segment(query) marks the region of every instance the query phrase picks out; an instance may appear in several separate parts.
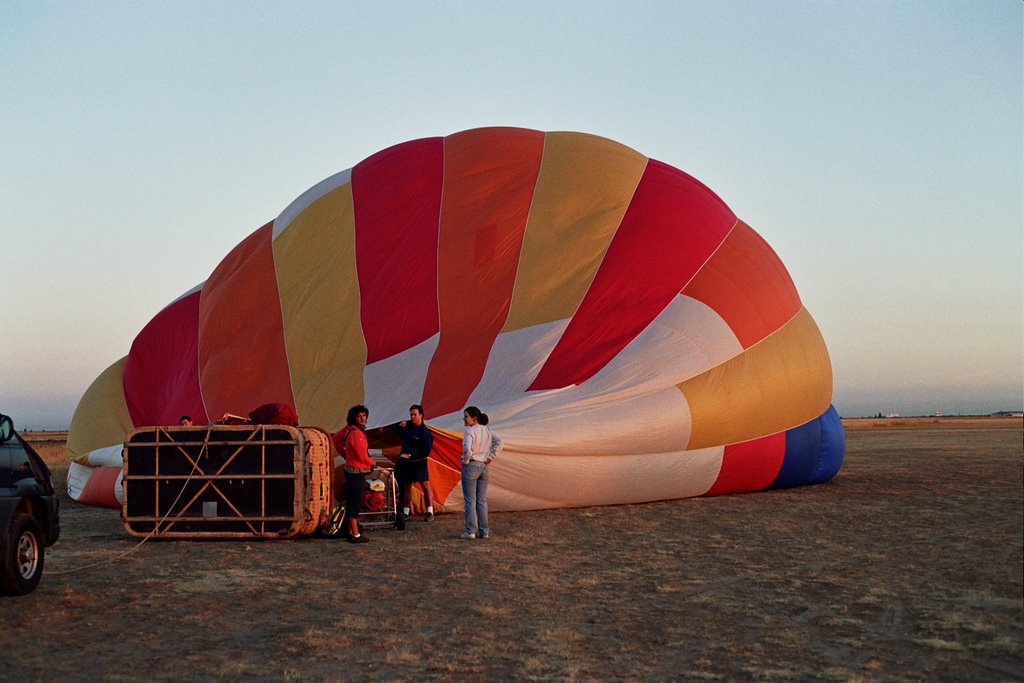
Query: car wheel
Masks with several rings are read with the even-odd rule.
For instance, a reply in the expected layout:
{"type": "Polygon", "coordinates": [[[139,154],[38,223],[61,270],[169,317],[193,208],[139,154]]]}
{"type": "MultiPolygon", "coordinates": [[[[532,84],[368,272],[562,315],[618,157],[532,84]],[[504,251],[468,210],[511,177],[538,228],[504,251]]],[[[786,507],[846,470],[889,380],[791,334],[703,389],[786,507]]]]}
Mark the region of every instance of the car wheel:
{"type": "Polygon", "coordinates": [[[12,522],[5,554],[3,558],[3,570],[0,576],[0,586],[7,594],[22,595],[31,592],[37,587],[43,573],[44,553],[41,530],[38,523],[32,516],[25,514],[17,514],[12,522]]]}

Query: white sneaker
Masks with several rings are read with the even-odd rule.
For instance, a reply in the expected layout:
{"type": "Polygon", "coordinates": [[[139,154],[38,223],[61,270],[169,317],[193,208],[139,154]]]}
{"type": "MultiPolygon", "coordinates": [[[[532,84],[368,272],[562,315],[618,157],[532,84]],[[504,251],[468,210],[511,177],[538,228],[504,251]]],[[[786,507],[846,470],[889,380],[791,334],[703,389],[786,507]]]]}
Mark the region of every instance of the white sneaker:
{"type": "Polygon", "coordinates": [[[489,531],[485,532],[481,532],[478,537],[478,538],[483,539],[487,539],[491,537],[491,533],[489,531]]]}
{"type": "Polygon", "coordinates": [[[475,539],[476,537],[476,533],[464,532],[460,535],[460,539],[468,540],[471,539],[475,539]]]}

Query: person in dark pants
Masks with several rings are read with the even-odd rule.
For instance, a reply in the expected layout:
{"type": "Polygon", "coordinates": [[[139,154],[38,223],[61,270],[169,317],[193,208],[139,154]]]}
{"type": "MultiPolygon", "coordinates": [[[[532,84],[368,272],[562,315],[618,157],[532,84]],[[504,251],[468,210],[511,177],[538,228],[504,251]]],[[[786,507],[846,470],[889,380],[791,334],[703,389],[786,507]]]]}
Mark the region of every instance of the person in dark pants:
{"type": "Polygon", "coordinates": [[[364,432],[368,417],[368,409],[361,404],[349,408],[346,427],[332,435],[332,440],[336,448],[345,458],[344,470],[346,490],[346,503],[345,520],[347,540],[352,543],[365,543],[369,540],[360,533],[358,521],[366,485],[366,475],[371,472],[375,464],[368,452],[368,442],[364,432]]]}
{"type": "Polygon", "coordinates": [[[433,435],[424,423],[424,415],[422,406],[415,404],[409,407],[410,420],[401,422],[395,427],[402,437],[402,445],[401,452],[396,462],[394,472],[399,490],[398,513],[396,517],[396,528],[400,530],[405,528],[405,520],[411,513],[410,505],[413,483],[419,482],[423,490],[427,507],[425,521],[432,521],[434,515],[433,506],[433,493],[429,478],[427,459],[432,449],[433,435]]]}

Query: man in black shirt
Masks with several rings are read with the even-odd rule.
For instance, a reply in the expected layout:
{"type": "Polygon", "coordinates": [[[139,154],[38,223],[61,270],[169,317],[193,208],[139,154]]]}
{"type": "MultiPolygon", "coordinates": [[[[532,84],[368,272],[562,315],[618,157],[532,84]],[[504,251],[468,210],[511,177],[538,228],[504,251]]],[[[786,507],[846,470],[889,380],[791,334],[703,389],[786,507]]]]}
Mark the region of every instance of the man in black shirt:
{"type": "Polygon", "coordinates": [[[433,435],[423,422],[424,416],[422,406],[415,404],[409,408],[410,419],[399,423],[396,427],[402,436],[402,449],[395,466],[394,472],[399,492],[399,504],[396,519],[396,526],[399,530],[404,529],[406,519],[410,514],[410,504],[413,482],[419,482],[423,490],[427,509],[425,521],[433,521],[433,493],[429,478],[427,459],[432,449],[433,435]]]}

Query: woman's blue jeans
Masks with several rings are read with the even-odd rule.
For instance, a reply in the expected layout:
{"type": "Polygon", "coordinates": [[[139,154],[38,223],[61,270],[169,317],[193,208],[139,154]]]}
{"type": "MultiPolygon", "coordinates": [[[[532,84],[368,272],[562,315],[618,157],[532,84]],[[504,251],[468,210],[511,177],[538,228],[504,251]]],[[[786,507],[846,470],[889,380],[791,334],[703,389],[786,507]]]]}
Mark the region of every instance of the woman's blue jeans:
{"type": "Polygon", "coordinates": [[[487,490],[488,484],[488,465],[478,461],[472,461],[462,466],[461,477],[464,505],[466,532],[479,535],[489,533],[488,518],[487,490]]]}

